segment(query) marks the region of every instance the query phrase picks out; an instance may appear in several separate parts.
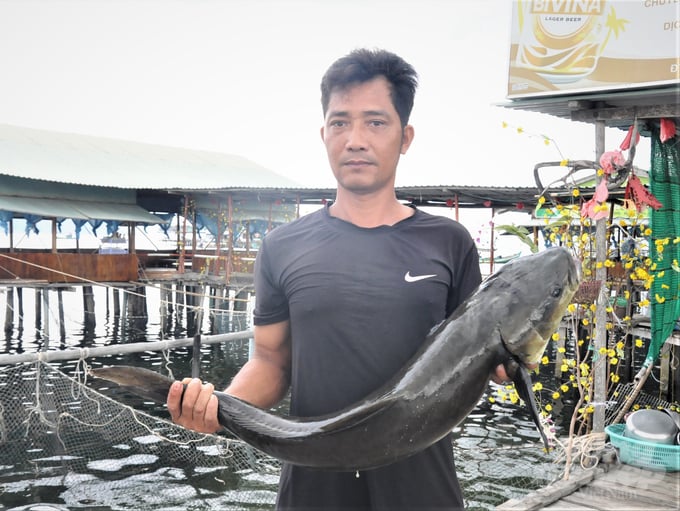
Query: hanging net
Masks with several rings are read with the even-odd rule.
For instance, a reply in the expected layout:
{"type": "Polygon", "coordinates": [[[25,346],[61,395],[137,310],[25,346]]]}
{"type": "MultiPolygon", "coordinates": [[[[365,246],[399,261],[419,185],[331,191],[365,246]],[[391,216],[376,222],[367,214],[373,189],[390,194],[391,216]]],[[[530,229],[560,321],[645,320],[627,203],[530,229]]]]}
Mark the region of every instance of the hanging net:
{"type": "Polygon", "coordinates": [[[0,448],[3,454],[0,463],[0,502],[9,507],[24,505],[28,502],[63,502],[68,509],[187,510],[269,509],[274,502],[278,479],[278,463],[265,457],[246,444],[218,435],[206,435],[193,432],[151,415],[134,410],[91,389],[45,363],[38,363],[7,366],[0,369],[0,448]]]}
{"type": "Polygon", "coordinates": [[[651,342],[645,364],[649,365],[658,357],[661,347],[676,326],[680,316],[680,167],[679,136],[661,142],[658,131],[652,131],[652,151],[650,177],[650,190],[663,206],[657,210],[650,210],[650,226],[652,230],[652,237],[650,241],[650,256],[655,266],[655,276],[650,291],[651,325],[651,342]]]}

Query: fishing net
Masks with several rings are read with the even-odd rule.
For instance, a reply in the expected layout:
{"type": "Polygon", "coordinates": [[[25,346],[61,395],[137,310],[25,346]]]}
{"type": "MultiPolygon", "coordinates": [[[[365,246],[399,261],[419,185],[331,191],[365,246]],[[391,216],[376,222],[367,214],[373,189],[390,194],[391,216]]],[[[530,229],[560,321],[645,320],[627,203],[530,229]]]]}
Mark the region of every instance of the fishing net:
{"type": "MultiPolygon", "coordinates": [[[[113,399],[93,389],[94,380],[85,381],[85,369],[70,376],[44,361],[0,366],[0,510],[36,503],[58,503],[68,509],[135,510],[273,510],[277,488],[279,463],[245,444],[222,435],[203,435],[186,430],[156,415],[139,411],[121,403],[132,397],[122,394],[113,399]]],[[[518,426],[508,410],[489,403],[483,404],[504,419],[488,431],[477,422],[489,411],[483,411],[454,431],[458,473],[469,509],[492,509],[501,502],[518,497],[558,479],[564,468],[553,463],[554,456],[543,452],[538,443],[529,443],[517,437],[518,426]]],[[[533,427],[528,419],[518,427],[532,432],[533,427]]]]}
{"type": "Polygon", "coordinates": [[[0,502],[9,507],[34,502],[62,502],[70,509],[144,509],[183,510],[268,509],[274,503],[279,468],[275,461],[264,457],[246,444],[218,435],[205,435],[192,432],[157,417],[134,410],[107,397],[45,363],[38,362],[4,367],[0,372],[0,448],[3,454],[0,467],[0,502]]]}
{"type": "Polygon", "coordinates": [[[650,177],[650,190],[663,206],[650,212],[650,224],[652,231],[650,250],[651,258],[655,265],[655,275],[650,291],[652,332],[646,364],[650,364],[657,358],[662,345],[671,334],[680,318],[680,237],[680,163],[679,140],[677,136],[662,143],[658,131],[652,133],[652,151],[650,177]]]}

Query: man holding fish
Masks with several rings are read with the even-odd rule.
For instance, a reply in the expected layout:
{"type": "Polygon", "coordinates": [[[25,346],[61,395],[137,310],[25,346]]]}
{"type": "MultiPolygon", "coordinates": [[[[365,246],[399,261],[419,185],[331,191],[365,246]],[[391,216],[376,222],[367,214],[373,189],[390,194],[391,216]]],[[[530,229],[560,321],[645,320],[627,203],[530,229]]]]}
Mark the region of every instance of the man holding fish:
{"type": "MultiPolygon", "coordinates": [[[[260,408],[270,408],[291,391],[291,415],[302,417],[326,415],[353,404],[385,383],[414,355],[430,330],[453,312],[481,282],[477,250],[467,231],[454,220],[429,214],[398,202],[394,190],[397,163],[413,142],[414,130],[408,123],[417,84],[416,70],[398,56],[382,50],[358,49],[334,62],[324,76],[321,85],[324,122],[320,132],[337,185],[337,197],[331,205],[274,230],[264,238],[256,265],[255,280],[256,295],[254,353],[225,391],[260,408]]],[[[463,500],[455,472],[451,440],[448,435],[430,447],[396,463],[370,470],[337,472],[283,464],[277,506],[281,510],[406,510],[463,509],[463,500]]],[[[173,421],[193,430],[211,433],[220,430],[213,384],[190,381],[182,398],[182,385],[175,381],[166,400],[173,421]]],[[[501,364],[491,377],[498,382],[509,379],[501,364]]]]}

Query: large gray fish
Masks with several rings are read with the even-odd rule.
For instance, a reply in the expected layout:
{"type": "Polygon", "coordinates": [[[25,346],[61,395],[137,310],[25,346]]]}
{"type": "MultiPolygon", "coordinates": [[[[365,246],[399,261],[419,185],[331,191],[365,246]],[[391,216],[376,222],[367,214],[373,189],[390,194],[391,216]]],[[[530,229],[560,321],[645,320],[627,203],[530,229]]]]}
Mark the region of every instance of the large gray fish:
{"type": "MultiPolygon", "coordinates": [[[[217,392],[219,423],[234,435],[271,456],[290,463],[322,469],[351,471],[379,467],[407,457],[431,445],[445,436],[475,408],[486,389],[492,372],[498,364],[503,364],[514,382],[520,396],[527,405],[547,447],[533,395],[531,379],[525,366],[537,363],[541,358],[548,339],[557,328],[579,284],[579,269],[567,249],[555,248],[512,261],[486,280],[450,317],[432,330],[420,349],[404,367],[380,388],[352,406],[326,416],[298,418],[280,416],[258,408],[225,393],[217,392]]],[[[136,393],[161,403],[165,401],[172,380],[155,372],[138,368],[118,366],[91,370],[95,376],[114,381],[136,393]]]]}

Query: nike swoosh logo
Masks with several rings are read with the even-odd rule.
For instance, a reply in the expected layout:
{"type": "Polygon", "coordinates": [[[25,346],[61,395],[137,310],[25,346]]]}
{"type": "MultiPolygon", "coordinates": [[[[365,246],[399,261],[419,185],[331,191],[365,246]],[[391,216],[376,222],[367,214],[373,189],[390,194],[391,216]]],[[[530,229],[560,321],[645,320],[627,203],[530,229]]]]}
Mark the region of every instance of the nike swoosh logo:
{"type": "Polygon", "coordinates": [[[410,275],[410,271],[407,271],[407,272],[404,277],[405,281],[410,283],[415,282],[426,279],[431,278],[436,276],[436,274],[418,275],[414,276],[410,275]]]}

